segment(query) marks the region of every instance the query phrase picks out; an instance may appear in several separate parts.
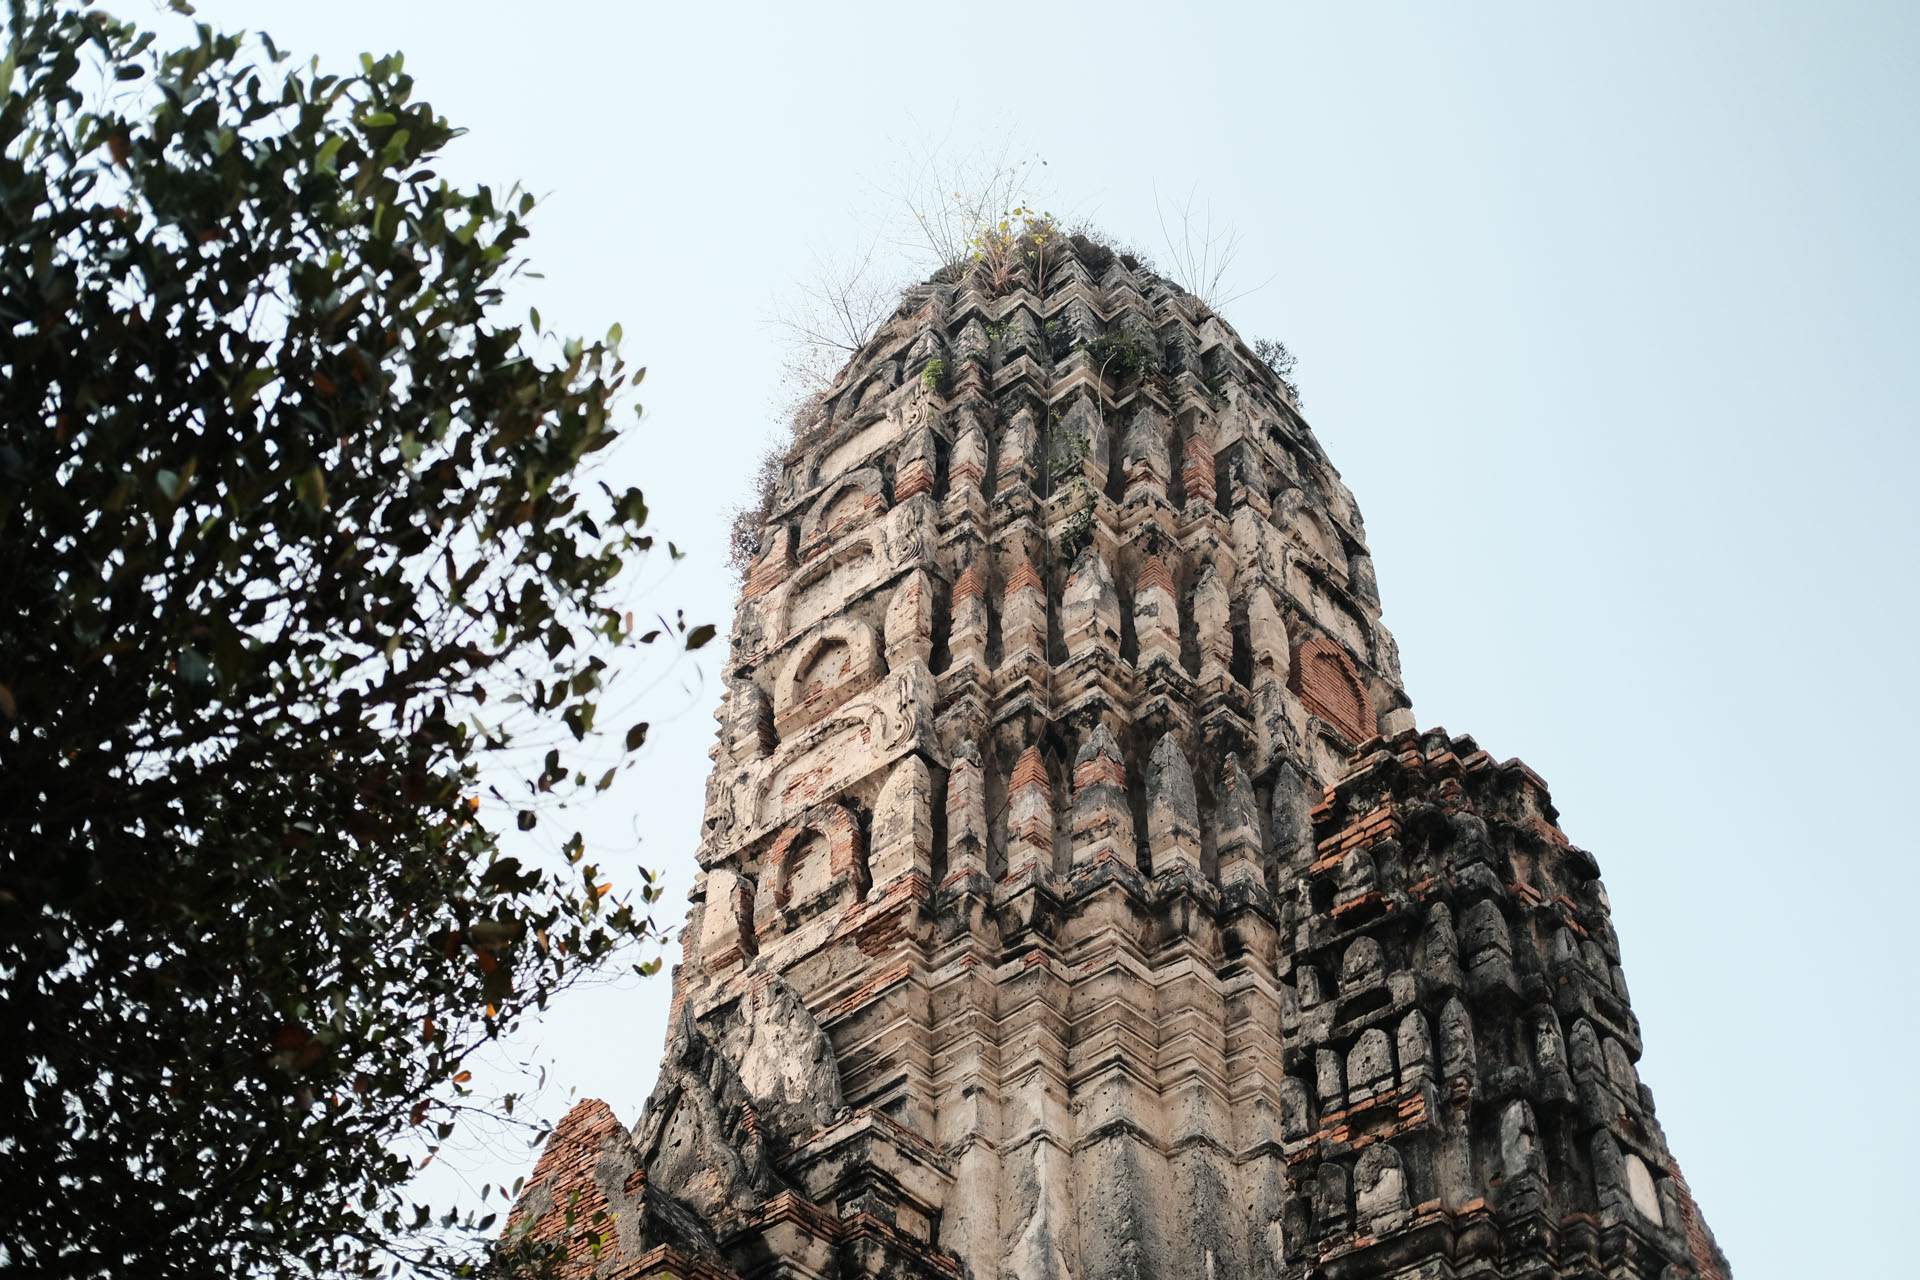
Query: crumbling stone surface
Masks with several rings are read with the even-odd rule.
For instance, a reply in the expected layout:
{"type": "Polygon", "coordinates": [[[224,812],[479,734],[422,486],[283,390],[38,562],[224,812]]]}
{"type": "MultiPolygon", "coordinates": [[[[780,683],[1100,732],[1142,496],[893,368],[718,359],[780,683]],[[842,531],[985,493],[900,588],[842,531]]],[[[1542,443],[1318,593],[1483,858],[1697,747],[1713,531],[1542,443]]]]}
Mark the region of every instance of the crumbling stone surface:
{"type": "Polygon", "coordinates": [[[628,1132],[603,1101],[589,1100],[576,1105],[556,1127],[508,1220],[503,1239],[510,1243],[558,1246],[563,1255],[563,1274],[599,1280],[627,1280],[643,1276],[670,1275],[691,1280],[729,1280],[734,1274],[713,1240],[710,1224],[681,1202],[649,1188],[644,1160],[628,1132]]]}
{"type": "Polygon", "coordinates": [[[1050,245],[1043,296],[1029,264],[1001,296],[936,281],[909,291],[893,321],[842,371],[783,471],[734,629],[674,1022],[659,1085],[631,1136],[597,1103],[567,1117],[515,1212],[514,1230],[568,1242],[579,1275],[1279,1280],[1372,1276],[1712,1278],[1728,1275],[1634,1073],[1640,1047],[1596,865],[1562,835],[1540,779],[1441,731],[1415,732],[1355,504],[1281,383],[1197,300],[1095,245],[1050,245]],[[611,1216],[598,1253],[573,1253],[581,1204],[611,1216]]]}
{"type": "Polygon", "coordinates": [[[1408,1258],[1437,1253],[1462,1273],[1477,1265],[1499,1275],[1726,1276],[1728,1268],[1694,1206],[1633,1067],[1641,1040],[1620,976],[1619,952],[1596,862],[1563,835],[1543,782],[1517,760],[1498,764],[1470,738],[1430,729],[1366,743],[1314,809],[1316,844],[1297,888],[1283,1060],[1294,1105],[1281,1134],[1287,1162],[1284,1256],[1301,1274],[1390,1275],[1408,1258]]]}

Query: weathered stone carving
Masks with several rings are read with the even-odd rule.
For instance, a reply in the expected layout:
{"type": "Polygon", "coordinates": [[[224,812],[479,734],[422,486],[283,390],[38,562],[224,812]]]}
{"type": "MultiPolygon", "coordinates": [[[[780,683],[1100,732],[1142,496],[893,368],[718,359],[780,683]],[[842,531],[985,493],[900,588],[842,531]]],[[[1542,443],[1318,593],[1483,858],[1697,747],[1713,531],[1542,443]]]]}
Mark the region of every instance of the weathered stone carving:
{"type": "Polygon", "coordinates": [[[1180,618],[1175,600],[1174,585],[1165,562],[1156,554],[1147,558],[1140,571],[1134,590],[1133,621],[1138,654],[1137,663],[1143,668],[1155,662],[1178,664],[1180,659],[1180,618]]]}
{"type": "Polygon", "coordinates": [[[1118,652],[1120,645],[1120,611],[1117,593],[1104,558],[1096,546],[1090,545],[1080,552],[1068,576],[1062,593],[1061,630],[1068,656],[1076,658],[1095,651],[1118,652]]]}
{"type": "Polygon", "coordinates": [[[789,657],[776,680],[774,698],[774,730],[784,738],[817,721],[846,700],[872,687],[886,671],[872,627],[854,619],[839,619],[813,632],[789,657]]]}
{"type": "Polygon", "coordinates": [[[1180,871],[1196,876],[1199,870],[1200,835],[1197,798],[1193,776],[1185,754],[1171,733],[1160,738],[1149,760],[1147,786],[1147,815],[1149,854],[1155,876],[1180,871]]]}
{"type": "Polygon", "coordinates": [[[948,877],[985,873],[988,868],[987,806],[984,773],[979,748],[969,739],[954,750],[948,777],[947,799],[948,877]]]}
{"type": "Polygon", "coordinates": [[[1047,604],[1044,586],[1031,562],[1023,556],[1008,575],[1001,611],[1001,667],[1009,667],[1024,658],[1044,661],[1047,645],[1047,604]]]}
{"type": "Polygon", "coordinates": [[[813,505],[802,522],[800,553],[803,560],[825,549],[842,533],[874,522],[888,507],[884,491],[884,483],[878,471],[869,468],[856,471],[831,485],[813,505]]]}
{"type": "Polygon", "coordinates": [[[742,594],[674,1023],[659,1084],[633,1134],[592,1102],[568,1115],[515,1210],[512,1230],[564,1242],[575,1276],[732,1278],[1357,1280],[1371,1276],[1724,1280],[1727,1270],[1673,1161],[1633,1064],[1641,1050],[1596,865],[1562,835],[1540,779],[1441,731],[1415,732],[1355,505],[1286,392],[1219,317],[1175,288],[1084,240],[1049,242],[1045,296],[1029,263],[994,297],[975,281],[920,285],[828,391],[817,426],[795,443],[742,594]]]}
{"type": "Polygon", "coordinates": [[[1131,870],[1137,867],[1132,816],[1128,805],[1126,771],[1120,749],[1104,723],[1097,726],[1074,759],[1072,833],[1075,864],[1085,864],[1107,859],[1131,870]]]}
{"type": "Polygon", "coordinates": [[[1008,879],[1030,875],[1041,880],[1050,879],[1053,863],[1054,817],[1047,765],[1038,746],[1031,746],[1017,759],[1007,786],[1007,859],[1008,879]]]}

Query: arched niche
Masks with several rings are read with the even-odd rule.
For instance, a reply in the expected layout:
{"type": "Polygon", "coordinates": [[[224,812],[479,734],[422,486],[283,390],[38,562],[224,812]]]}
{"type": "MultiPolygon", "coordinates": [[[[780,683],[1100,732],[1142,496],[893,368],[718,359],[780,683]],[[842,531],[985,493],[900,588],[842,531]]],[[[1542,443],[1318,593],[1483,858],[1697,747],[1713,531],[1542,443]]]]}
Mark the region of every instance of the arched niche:
{"type": "Polygon", "coordinates": [[[780,621],[775,633],[784,640],[821,619],[841,611],[849,599],[872,584],[880,569],[885,547],[885,534],[877,528],[863,536],[852,538],[844,546],[805,565],[794,576],[778,614],[780,621]]]}
{"type": "Polygon", "coordinates": [[[842,703],[874,686],[886,670],[875,631],[868,623],[844,617],[827,624],[795,648],[776,677],[773,702],[775,731],[783,741],[794,732],[816,722],[842,703]]]}
{"type": "Polygon", "coordinates": [[[862,467],[827,487],[813,504],[802,521],[800,554],[803,560],[817,553],[842,533],[875,520],[888,509],[882,475],[876,468],[862,467]]]}
{"type": "Polygon", "coordinates": [[[1329,572],[1343,585],[1348,577],[1348,559],[1342,548],[1342,539],[1307,495],[1299,488],[1290,488],[1280,495],[1274,506],[1273,522],[1296,546],[1310,553],[1319,563],[1323,570],[1329,572]]]}
{"type": "Polygon", "coordinates": [[[1340,647],[1324,637],[1315,635],[1304,640],[1294,651],[1289,677],[1289,686],[1309,711],[1347,739],[1347,746],[1353,747],[1375,735],[1375,718],[1370,701],[1351,659],[1340,647]]]}
{"type": "Polygon", "coordinates": [[[809,809],[798,822],[779,833],[762,861],[759,887],[753,899],[755,937],[763,941],[815,912],[850,904],[864,895],[868,884],[868,867],[865,847],[857,817],[843,805],[828,803],[809,809]]]}

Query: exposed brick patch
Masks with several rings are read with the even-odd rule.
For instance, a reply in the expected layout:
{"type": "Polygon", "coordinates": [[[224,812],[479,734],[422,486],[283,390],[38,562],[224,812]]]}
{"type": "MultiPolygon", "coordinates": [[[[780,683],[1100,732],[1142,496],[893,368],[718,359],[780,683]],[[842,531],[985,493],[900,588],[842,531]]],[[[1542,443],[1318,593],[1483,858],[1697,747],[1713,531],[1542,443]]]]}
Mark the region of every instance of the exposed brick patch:
{"type": "Polygon", "coordinates": [[[855,482],[843,486],[825,497],[816,510],[832,516],[806,533],[800,553],[801,561],[809,560],[823,551],[842,534],[852,529],[871,525],[887,511],[887,503],[882,495],[855,482]],[[854,493],[860,494],[857,498],[849,498],[854,493]]]}
{"type": "Polygon", "coordinates": [[[1029,559],[1023,557],[1015,566],[1008,577],[1004,594],[1009,597],[1020,591],[1030,590],[1044,594],[1044,588],[1038,573],[1029,559]]]}
{"type": "Polygon", "coordinates": [[[1076,792],[1088,786],[1104,784],[1124,788],[1126,784],[1126,776],[1124,764],[1102,750],[1091,759],[1076,766],[1073,775],[1073,785],[1076,792]]]}
{"type": "Polygon", "coordinates": [[[1363,742],[1376,736],[1372,706],[1351,660],[1343,650],[1324,637],[1312,636],[1294,650],[1288,684],[1312,712],[1354,743],[1363,742]]]}
{"type": "Polygon", "coordinates": [[[925,457],[912,459],[902,463],[895,477],[894,499],[898,503],[919,495],[931,493],[934,487],[934,474],[930,463],[925,457]]]}
{"type": "Polygon", "coordinates": [[[765,594],[784,582],[790,573],[791,567],[784,557],[776,552],[764,556],[751,567],[743,591],[743,598],[751,599],[765,594]]]}
{"type": "Polygon", "coordinates": [[[1669,1166],[1679,1195],[1689,1252],[1698,1273],[1699,1280],[1727,1280],[1688,1184],[1681,1171],[1678,1161],[1674,1159],[1669,1166]]]}
{"type": "Polygon", "coordinates": [[[961,573],[953,586],[951,596],[951,607],[957,613],[964,602],[971,599],[984,599],[985,588],[975,565],[969,564],[961,573]]]}
{"type": "MultiPolygon", "coordinates": [[[[1347,1108],[1331,1110],[1322,1116],[1320,1128],[1314,1136],[1315,1142],[1358,1150],[1378,1141],[1390,1139],[1425,1125],[1428,1118],[1425,1096],[1416,1086],[1383,1092],[1347,1108]]],[[[1296,1163],[1315,1154],[1303,1148],[1295,1157],[1296,1163]]]]}
{"type": "Polygon", "coordinates": [[[1365,848],[1383,839],[1398,839],[1402,830],[1401,820],[1391,809],[1383,804],[1350,821],[1347,826],[1317,843],[1316,850],[1320,857],[1313,867],[1314,871],[1337,866],[1346,853],[1356,848],[1365,848]]]}
{"type": "MultiPolygon", "coordinates": [[[[784,909],[791,905],[792,887],[811,852],[812,842],[806,838],[816,834],[822,837],[831,875],[859,877],[864,867],[865,852],[859,826],[852,813],[843,806],[829,803],[816,806],[803,815],[801,821],[781,832],[768,852],[762,877],[762,892],[771,892],[774,907],[784,909]]],[[[756,932],[769,931],[775,922],[765,916],[756,924],[756,932]]]]}
{"type": "Polygon", "coordinates": [[[1009,781],[1008,811],[1008,867],[1010,875],[1018,875],[1030,867],[1046,867],[1051,860],[1053,844],[1053,818],[1050,783],[1044,759],[1037,746],[1030,746],[1019,756],[1009,781]]]}
{"type": "Polygon", "coordinates": [[[1147,558],[1140,571],[1136,585],[1136,591],[1143,591],[1157,587],[1165,591],[1171,596],[1174,592],[1174,584],[1170,573],[1163,559],[1157,555],[1152,555],[1147,558]]]}
{"type": "Polygon", "coordinates": [[[1009,786],[1011,791],[1017,791],[1029,787],[1037,787],[1050,796],[1050,784],[1043,756],[1038,746],[1029,746],[1017,760],[1010,779],[1009,786]]]}
{"type": "Polygon", "coordinates": [[[914,968],[910,960],[900,960],[875,973],[857,988],[837,1001],[824,1015],[828,1020],[840,1018],[874,999],[886,989],[911,976],[914,968]]]}
{"type": "Polygon", "coordinates": [[[985,479],[985,468],[977,459],[970,457],[956,457],[949,470],[949,485],[951,489],[978,489],[985,479]]]}
{"type": "Polygon", "coordinates": [[[604,1280],[685,1280],[738,1280],[737,1272],[689,1257],[662,1244],[642,1254],[632,1265],[607,1274],[604,1280]]]}
{"type": "Polygon", "coordinates": [[[591,1276],[595,1263],[614,1245],[612,1207],[593,1173],[604,1149],[626,1142],[627,1131],[606,1103],[598,1099],[587,1099],[575,1105],[554,1128],[527,1185],[508,1216],[506,1235],[541,1242],[563,1240],[567,1253],[566,1274],[591,1276]],[[530,1210],[537,1213],[531,1227],[522,1227],[530,1210]]]}
{"type": "Polygon", "coordinates": [[[1214,502],[1216,494],[1214,455],[1206,441],[1198,435],[1190,435],[1182,448],[1183,467],[1182,482],[1187,501],[1214,502]]]}

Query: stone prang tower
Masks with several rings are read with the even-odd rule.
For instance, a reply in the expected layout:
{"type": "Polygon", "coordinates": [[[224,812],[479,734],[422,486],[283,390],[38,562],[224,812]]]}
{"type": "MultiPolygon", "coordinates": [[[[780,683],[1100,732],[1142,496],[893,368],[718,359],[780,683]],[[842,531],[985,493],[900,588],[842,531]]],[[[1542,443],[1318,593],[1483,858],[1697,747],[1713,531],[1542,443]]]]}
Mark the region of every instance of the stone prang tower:
{"type": "Polygon", "coordinates": [[[509,1236],[561,1246],[578,1277],[1328,1280],[1371,1277],[1724,1279],[1729,1272],[1686,1187],[1634,1068],[1642,1047],[1596,862],[1561,833],[1543,780],[1462,736],[1415,728],[1354,501],[1279,380],[1216,314],[1126,258],[1077,237],[1029,253],[996,290],[974,278],[913,288],[890,323],[843,370],[790,451],[738,607],[673,1024],[657,1089],[631,1132],[597,1101],[580,1105],[556,1131],[513,1215],[509,1236]]]}

